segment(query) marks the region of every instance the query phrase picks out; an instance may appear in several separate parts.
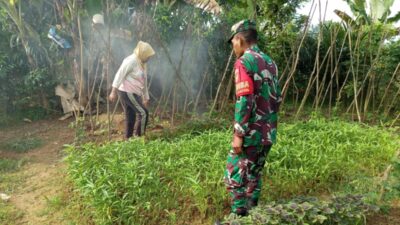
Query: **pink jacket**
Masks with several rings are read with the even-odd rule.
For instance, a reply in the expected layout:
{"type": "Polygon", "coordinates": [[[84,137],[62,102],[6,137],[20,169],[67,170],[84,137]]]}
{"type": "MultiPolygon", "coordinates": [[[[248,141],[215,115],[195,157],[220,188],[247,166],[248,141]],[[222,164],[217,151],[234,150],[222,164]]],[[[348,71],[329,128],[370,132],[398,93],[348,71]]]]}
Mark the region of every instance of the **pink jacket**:
{"type": "Polygon", "coordinates": [[[112,86],[116,88],[121,91],[129,93],[133,93],[143,97],[145,101],[149,100],[149,96],[147,84],[147,73],[145,69],[141,65],[139,60],[135,54],[131,54],[130,56],[126,57],[123,61],[114,78],[112,86]]]}

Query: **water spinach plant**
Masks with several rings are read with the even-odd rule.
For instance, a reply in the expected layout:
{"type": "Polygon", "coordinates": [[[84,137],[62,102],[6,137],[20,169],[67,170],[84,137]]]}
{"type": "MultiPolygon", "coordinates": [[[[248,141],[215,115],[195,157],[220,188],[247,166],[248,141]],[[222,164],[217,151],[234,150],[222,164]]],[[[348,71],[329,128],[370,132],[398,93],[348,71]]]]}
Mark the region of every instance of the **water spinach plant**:
{"type": "MultiPolygon", "coordinates": [[[[115,142],[99,145],[91,143],[80,146],[68,146],[67,153],[68,173],[82,197],[82,202],[92,209],[93,219],[96,224],[187,224],[190,220],[191,224],[206,224],[217,218],[221,218],[228,213],[229,203],[223,182],[223,173],[231,136],[231,130],[213,130],[194,135],[183,135],[172,140],[150,140],[136,139],[125,142],[115,142]]],[[[399,137],[384,129],[339,121],[329,121],[322,119],[314,119],[307,121],[280,125],[279,129],[278,144],[273,148],[264,171],[265,176],[261,204],[270,207],[272,201],[291,198],[302,195],[330,195],[336,193],[369,193],[377,190],[377,178],[391,160],[399,145],[399,137]]],[[[333,216],[324,215],[318,219],[334,223],[333,216]]],[[[334,209],[337,217],[338,210],[334,209]]]]}

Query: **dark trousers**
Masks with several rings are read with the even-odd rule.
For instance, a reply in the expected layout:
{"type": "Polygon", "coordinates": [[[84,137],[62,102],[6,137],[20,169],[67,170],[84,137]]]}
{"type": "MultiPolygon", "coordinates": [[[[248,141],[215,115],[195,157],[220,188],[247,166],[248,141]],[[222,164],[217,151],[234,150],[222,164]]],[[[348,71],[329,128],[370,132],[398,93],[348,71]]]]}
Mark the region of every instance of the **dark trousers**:
{"type": "Polygon", "coordinates": [[[126,120],[125,137],[129,138],[133,136],[140,136],[144,135],[148,120],[148,110],[144,106],[141,97],[135,94],[119,91],[120,98],[123,106],[126,117],[125,120],[126,120]]]}

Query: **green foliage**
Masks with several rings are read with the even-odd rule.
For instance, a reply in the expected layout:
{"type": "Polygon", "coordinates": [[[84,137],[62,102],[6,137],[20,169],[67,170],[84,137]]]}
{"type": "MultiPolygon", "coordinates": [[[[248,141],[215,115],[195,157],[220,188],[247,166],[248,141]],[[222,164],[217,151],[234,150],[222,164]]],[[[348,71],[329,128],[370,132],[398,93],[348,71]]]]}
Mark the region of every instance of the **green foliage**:
{"type": "Polygon", "coordinates": [[[54,87],[54,80],[50,79],[49,74],[47,70],[47,68],[36,68],[38,69],[31,70],[28,74],[25,79],[25,82],[26,88],[29,88],[35,91],[43,89],[49,89],[50,87],[54,87]]]}
{"type": "Polygon", "coordinates": [[[223,150],[212,154],[205,154],[205,149],[211,149],[214,144],[221,146],[225,143],[224,133],[214,134],[208,133],[191,140],[189,136],[174,143],[170,143],[159,141],[153,141],[145,145],[142,140],[132,140],[128,146],[124,143],[115,143],[101,147],[97,151],[95,146],[90,144],[75,150],[70,147],[70,155],[67,160],[71,165],[69,173],[86,198],[95,209],[97,223],[134,223],[147,221],[154,224],[162,218],[167,216],[168,212],[174,212],[180,215],[185,213],[185,208],[191,208],[204,211],[208,201],[213,201],[216,208],[211,208],[207,210],[221,212],[222,204],[220,197],[224,192],[223,188],[210,194],[208,190],[215,190],[220,184],[220,179],[223,166],[221,160],[224,154],[223,150]],[[198,171],[209,171],[210,167],[220,169],[204,174],[198,171]],[[89,171],[85,170],[90,167],[95,170],[89,171]],[[148,215],[144,219],[140,214],[148,215]],[[190,147],[194,150],[184,151],[190,147]],[[211,137],[215,142],[210,142],[211,137]],[[135,149],[129,148],[133,145],[135,149]],[[155,217],[151,215],[160,214],[155,217]],[[119,163],[119,167],[114,166],[119,163]],[[89,154],[81,154],[85,152],[89,154]]]}
{"type": "MultiPolygon", "coordinates": [[[[125,223],[130,224],[171,224],[178,217],[180,221],[190,221],[194,214],[210,219],[221,216],[228,201],[222,178],[226,158],[232,133],[228,131],[208,131],[196,136],[184,135],[171,141],[154,140],[146,143],[143,139],[137,139],[126,142],[111,143],[100,146],[89,144],[79,147],[70,146],[67,150],[68,173],[84,198],[84,202],[94,208],[94,218],[96,223],[103,224],[125,223]]],[[[382,172],[399,144],[399,138],[382,129],[337,121],[327,121],[320,119],[313,119],[306,122],[299,122],[292,124],[281,124],[278,144],[272,148],[265,171],[269,178],[265,181],[263,198],[274,199],[306,194],[316,194],[320,192],[331,193],[349,190],[362,193],[377,188],[373,185],[360,185],[360,183],[368,182],[382,172]]]]}
{"type": "MultiPolygon", "coordinates": [[[[177,16],[171,16],[171,13],[168,6],[163,5],[159,5],[161,6],[157,7],[156,12],[157,17],[155,17],[155,22],[158,28],[158,29],[162,35],[159,35],[166,41],[170,41],[170,40],[178,37],[174,35],[179,35],[182,32],[180,32],[183,21],[178,22],[178,19],[179,20],[177,16]],[[170,31],[173,36],[171,37],[166,34],[170,33],[170,31]]],[[[181,12],[176,8],[174,8],[176,13],[181,12]]]]}
{"type": "Polygon", "coordinates": [[[330,225],[334,224],[343,225],[351,225],[364,224],[364,221],[367,215],[373,212],[378,212],[379,208],[363,201],[362,196],[356,195],[347,195],[340,197],[334,197],[329,201],[325,201],[310,197],[298,197],[286,202],[282,201],[278,202],[273,202],[263,206],[259,206],[250,211],[250,216],[246,217],[239,217],[233,214],[229,215],[225,220],[226,223],[233,224],[247,225],[258,224],[272,225],[273,224],[291,225],[302,224],[321,224],[330,225]]]}
{"type": "Polygon", "coordinates": [[[58,74],[52,70],[50,59],[47,50],[51,44],[50,40],[42,43],[41,41],[47,39],[48,26],[42,24],[51,24],[53,19],[52,6],[39,1],[30,2],[22,5],[19,10],[10,5],[8,1],[0,1],[8,7],[0,7],[0,46],[2,50],[0,54],[0,91],[2,94],[0,97],[0,104],[3,106],[0,110],[0,125],[9,124],[8,120],[17,120],[27,117],[26,115],[20,115],[32,111],[36,111],[31,120],[48,115],[48,109],[55,107],[54,101],[55,97],[54,92],[54,87],[59,78],[58,74]],[[45,108],[47,112],[38,114],[37,108],[45,108]]]}
{"type": "Polygon", "coordinates": [[[270,0],[266,1],[258,1],[258,5],[260,9],[259,16],[260,22],[266,22],[265,31],[270,30],[277,31],[283,28],[292,21],[295,16],[296,11],[299,6],[303,3],[307,2],[308,0],[270,0]]]}
{"type": "Polygon", "coordinates": [[[54,107],[55,95],[53,94],[57,78],[49,73],[48,68],[39,68],[29,71],[27,65],[17,61],[19,56],[21,58],[20,52],[17,51],[11,54],[4,54],[0,53],[0,90],[2,94],[0,97],[0,104],[3,106],[0,110],[0,125],[7,124],[11,121],[16,120],[22,120],[22,118],[28,118],[32,120],[40,119],[49,114],[47,107],[54,107]]]}
{"type": "Polygon", "coordinates": [[[297,194],[301,193],[304,194],[329,190],[330,191],[341,191],[348,187],[352,187],[354,191],[360,191],[363,193],[373,190],[372,186],[366,187],[353,181],[363,177],[368,177],[372,178],[378,175],[390,160],[394,153],[399,140],[393,140],[393,136],[383,130],[373,127],[365,127],[351,123],[335,122],[330,122],[320,119],[312,119],[311,121],[303,123],[298,123],[287,125],[280,130],[280,139],[275,151],[272,151],[269,156],[271,161],[266,169],[266,174],[270,174],[269,178],[273,181],[271,186],[268,190],[267,195],[275,197],[297,194]],[[385,149],[383,152],[379,149],[385,149]]]}
{"type": "Polygon", "coordinates": [[[378,22],[384,23],[388,22],[389,23],[393,23],[399,20],[399,16],[398,14],[392,17],[388,18],[391,12],[390,9],[393,6],[394,0],[369,0],[369,8],[367,11],[367,5],[365,0],[345,0],[351,9],[352,13],[355,18],[353,19],[348,15],[344,12],[337,10],[334,12],[344,21],[351,27],[359,28],[363,25],[371,25],[378,22]],[[369,13],[366,12],[369,11],[369,13]]]}
{"type": "Polygon", "coordinates": [[[89,15],[93,15],[99,13],[101,13],[103,4],[102,5],[103,0],[102,2],[101,0],[99,5],[99,0],[87,0],[85,1],[84,2],[84,6],[86,9],[89,15]]]}
{"type": "Polygon", "coordinates": [[[252,5],[248,4],[249,0],[242,0],[238,1],[228,1],[227,0],[225,4],[223,4],[224,8],[228,11],[223,15],[225,17],[224,20],[229,25],[228,29],[235,23],[241,20],[246,19],[253,19],[253,10],[252,5]]]}
{"type": "Polygon", "coordinates": [[[396,68],[400,60],[400,40],[395,41],[390,41],[386,43],[383,47],[382,52],[382,57],[378,61],[376,67],[374,71],[380,81],[377,85],[382,87],[387,87],[376,94],[382,98],[386,91],[386,95],[384,99],[382,99],[382,106],[386,106],[386,113],[393,112],[394,114],[400,110],[400,100],[398,91],[400,90],[400,80],[399,71],[395,75],[396,68]],[[392,81],[392,77],[394,78],[392,81]]]}
{"type": "MultiPolygon", "coordinates": [[[[68,1],[55,6],[55,2],[45,1],[32,1],[19,5],[10,5],[9,1],[4,0],[0,13],[0,46],[3,51],[0,55],[0,90],[3,94],[0,98],[0,104],[5,106],[0,109],[0,124],[9,124],[10,116],[19,115],[19,112],[35,111],[39,108],[45,108],[46,112],[39,117],[47,116],[49,109],[58,109],[59,101],[54,95],[54,84],[61,82],[74,80],[72,65],[74,60],[79,61],[79,51],[66,52],[62,49],[57,49],[56,45],[46,37],[49,27],[58,24],[62,26],[62,31],[58,30],[61,37],[69,36],[73,45],[78,47],[77,15],[81,16],[81,22],[84,51],[88,48],[88,38],[91,34],[90,17],[95,13],[103,13],[108,27],[130,29],[136,42],[138,38],[148,41],[156,48],[158,55],[163,55],[158,38],[159,34],[176,67],[179,63],[181,47],[185,38],[187,51],[184,52],[185,58],[180,69],[182,78],[188,85],[187,89],[193,89],[192,98],[196,93],[204,73],[208,74],[203,90],[205,99],[212,99],[224,72],[231,47],[226,41],[231,25],[245,18],[253,18],[257,20],[260,37],[260,47],[276,61],[285,83],[285,76],[293,65],[302,32],[307,18],[296,15],[296,9],[308,0],[269,0],[265,1],[243,0],[238,1],[226,0],[217,1],[223,10],[219,15],[210,14],[184,1],[158,1],[157,5],[152,1],[110,1],[109,4],[110,12],[106,13],[106,1],[79,1],[75,3],[68,1]],[[133,6],[140,22],[136,26],[131,24],[128,8],[133,6]],[[186,62],[196,62],[196,66],[186,62]]],[[[321,63],[330,46],[334,48],[333,55],[338,57],[343,39],[349,41],[345,34],[347,30],[339,24],[325,23],[307,33],[299,58],[293,81],[295,87],[289,86],[287,97],[302,98],[317,56],[321,63]],[[319,30],[323,30],[320,54],[316,56],[319,30]],[[333,39],[331,31],[339,29],[338,37],[333,39]]],[[[359,59],[356,63],[358,82],[363,80],[372,66],[372,59],[377,55],[381,37],[389,30],[387,26],[375,22],[372,26],[360,26],[352,31],[351,40],[352,44],[344,44],[342,57],[338,59],[337,79],[331,84],[333,93],[337,92],[342,86],[353,87],[352,77],[346,80],[346,75],[351,65],[350,58],[359,59]],[[359,29],[361,33],[361,40],[358,49],[354,51],[359,29]],[[349,52],[350,46],[354,53],[349,52]]],[[[384,50],[379,64],[375,64],[378,78],[356,86],[361,89],[360,99],[367,95],[368,83],[374,83],[374,99],[382,96],[381,90],[390,78],[398,51],[384,50]]],[[[176,76],[171,66],[159,77],[159,67],[170,62],[163,61],[156,68],[150,65],[150,74],[155,74],[153,89],[157,89],[157,79],[164,85],[163,90],[172,86],[164,78],[176,76]]],[[[371,24],[364,21],[371,20],[372,15],[366,15],[365,1],[347,0],[360,24],[371,24]]],[[[392,0],[385,1],[371,1],[375,11],[384,10],[378,14],[382,24],[386,18],[389,23],[395,21],[399,14],[392,18],[387,18],[392,0]]],[[[322,82],[324,71],[333,71],[331,65],[321,64],[318,81],[326,86],[329,79],[322,82]]],[[[345,103],[353,98],[354,93],[349,91],[345,99],[336,99],[345,103]]],[[[118,55],[111,64],[118,65],[122,55],[118,55]]],[[[369,104],[371,112],[376,108],[377,100],[369,104]]],[[[391,27],[387,37],[391,36],[395,30],[391,27]]],[[[183,96],[178,96],[177,102],[181,105],[183,96]]],[[[315,97],[315,90],[310,90],[310,97],[315,97]]],[[[85,63],[91,59],[85,53],[85,63]]],[[[233,66],[229,65],[227,74],[233,66]]],[[[336,62],[328,58],[327,62],[336,62]]],[[[396,112],[395,106],[390,112],[396,112]]],[[[206,105],[208,100],[200,103],[206,105]]],[[[396,91],[392,86],[391,92],[396,91]]],[[[153,96],[160,97],[160,93],[153,96]]],[[[339,96],[332,96],[333,100],[339,96]]]]}

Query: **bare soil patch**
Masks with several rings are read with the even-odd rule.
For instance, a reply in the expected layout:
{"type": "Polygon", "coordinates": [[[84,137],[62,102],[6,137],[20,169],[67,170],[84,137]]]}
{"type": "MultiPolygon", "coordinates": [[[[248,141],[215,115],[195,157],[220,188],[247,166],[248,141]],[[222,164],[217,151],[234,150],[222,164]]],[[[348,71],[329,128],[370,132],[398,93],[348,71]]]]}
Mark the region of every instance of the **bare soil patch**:
{"type": "Polygon", "coordinates": [[[63,145],[72,143],[74,138],[74,131],[67,127],[71,121],[46,120],[26,124],[10,128],[0,129],[0,142],[3,143],[14,140],[19,138],[30,137],[38,138],[42,141],[42,145],[25,153],[18,153],[5,149],[0,149],[0,158],[19,159],[23,158],[28,161],[15,175],[21,177],[21,185],[11,194],[10,204],[12,204],[24,215],[14,224],[63,224],[62,213],[58,212],[48,213],[48,202],[58,197],[63,188],[63,184],[62,180],[65,176],[62,160],[62,153],[63,145]]]}

